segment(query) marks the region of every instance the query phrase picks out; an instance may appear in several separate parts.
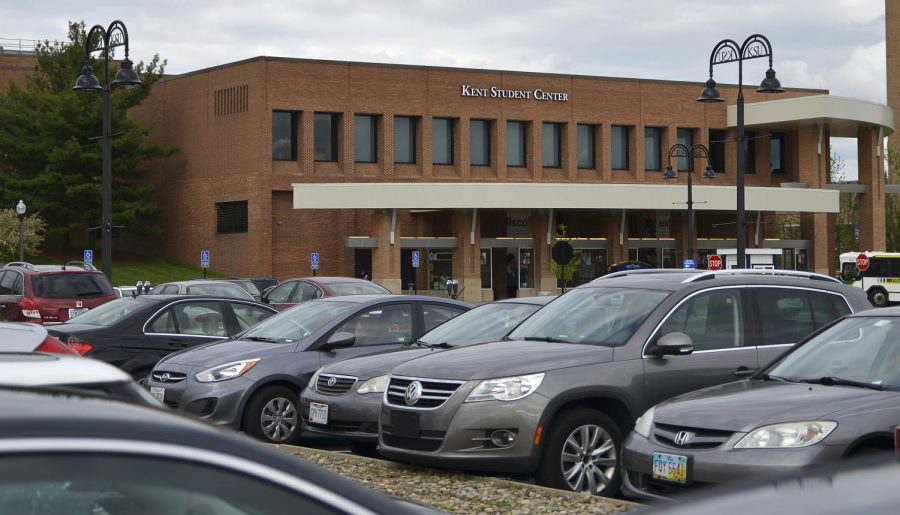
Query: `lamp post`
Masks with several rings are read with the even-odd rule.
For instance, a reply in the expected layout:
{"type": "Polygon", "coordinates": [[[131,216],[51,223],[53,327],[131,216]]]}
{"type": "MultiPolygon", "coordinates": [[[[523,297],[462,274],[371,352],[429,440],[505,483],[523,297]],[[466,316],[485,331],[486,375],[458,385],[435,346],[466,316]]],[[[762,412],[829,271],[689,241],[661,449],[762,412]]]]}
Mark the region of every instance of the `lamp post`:
{"type": "Polygon", "coordinates": [[[742,88],[743,73],[742,68],[744,60],[768,57],[769,66],[765,77],[756,91],[760,93],[781,93],[783,90],[772,66],[772,48],[768,39],[759,33],[750,36],[740,45],[730,39],[721,40],[711,51],[709,66],[709,78],[697,101],[709,103],[724,102],[713,79],[713,66],[738,61],[737,129],[737,176],[736,181],[737,197],[736,201],[737,251],[737,268],[746,268],[745,203],[745,161],[744,156],[745,148],[744,125],[744,98],[742,88]]]}
{"type": "MultiPolygon", "coordinates": [[[[677,172],[673,170],[671,163],[672,157],[687,158],[700,158],[709,159],[709,152],[707,147],[701,144],[694,144],[690,148],[683,144],[679,143],[670,147],[667,157],[668,159],[668,165],[662,177],[666,179],[677,179],[677,172]]],[[[688,242],[688,259],[694,259],[694,222],[692,188],[692,179],[693,171],[690,169],[686,171],[687,175],[687,192],[688,234],[687,238],[688,242]]],[[[714,179],[716,175],[711,165],[708,163],[703,174],[703,178],[714,179]]]]}
{"type": "Polygon", "coordinates": [[[111,237],[112,225],[111,174],[111,85],[137,85],[142,83],[134,69],[132,61],[128,58],[129,48],[127,29],[121,21],[115,20],[105,29],[99,25],[92,26],[85,40],[85,65],[72,90],[79,91],[93,91],[101,93],[103,103],[102,124],[102,218],[101,222],[102,242],[102,266],[104,274],[111,279],[111,237]],[[120,68],[111,83],[109,77],[109,63],[111,50],[120,46],[125,46],[125,59],[121,61],[120,68]],[[104,70],[104,83],[101,85],[90,64],[90,54],[95,51],[100,51],[104,70]]]}
{"type": "Polygon", "coordinates": [[[21,199],[15,207],[18,216],[19,222],[19,262],[24,261],[24,221],[26,210],[26,204],[21,199]]]}

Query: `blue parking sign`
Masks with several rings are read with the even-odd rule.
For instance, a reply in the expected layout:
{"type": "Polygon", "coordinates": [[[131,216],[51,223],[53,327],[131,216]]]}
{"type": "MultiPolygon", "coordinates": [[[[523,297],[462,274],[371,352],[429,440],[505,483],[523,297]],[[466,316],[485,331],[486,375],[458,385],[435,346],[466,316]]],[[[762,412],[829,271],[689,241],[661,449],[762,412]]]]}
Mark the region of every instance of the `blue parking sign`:
{"type": "Polygon", "coordinates": [[[413,250],[411,254],[412,256],[412,267],[417,268],[420,266],[420,252],[417,250],[413,250]]]}
{"type": "Polygon", "coordinates": [[[685,269],[696,269],[697,267],[695,260],[691,259],[684,259],[682,268],[685,269]]]}
{"type": "Polygon", "coordinates": [[[208,250],[201,250],[200,257],[200,264],[201,268],[209,268],[210,256],[210,251],[208,250]]]}
{"type": "Polygon", "coordinates": [[[91,249],[85,249],[83,252],[83,259],[84,263],[88,264],[92,264],[93,258],[93,250],[91,249]]]}
{"type": "Polygon", "coordinates": [[[317,270],[319,269],[320,257],[318,252],[312,252],[311,255],[311,269],[313,270],[317,270]]]}

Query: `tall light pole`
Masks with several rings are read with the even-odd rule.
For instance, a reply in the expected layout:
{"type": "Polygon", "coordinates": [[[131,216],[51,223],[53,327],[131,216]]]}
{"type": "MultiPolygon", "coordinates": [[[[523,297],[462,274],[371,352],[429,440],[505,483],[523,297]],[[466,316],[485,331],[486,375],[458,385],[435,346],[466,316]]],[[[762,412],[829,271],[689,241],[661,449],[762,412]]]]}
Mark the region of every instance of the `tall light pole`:
{"type": "Polygon", "coordinates": [[[768,39],[759,33],[750,36],[740,45],[730,39],[721,40],[711,51],[709,66],[709,78],[704,89],[696,100],[709,103],[724,102],[713,79],[713,65],[738,62],[737,130],[737,180],[736,184],[737,194],[736,206],[737,246],[737,268],[746,268],[745,176],[744,98],[742,88],[743,73],[742,68],[744,60],[768,57],[769,66],[765,77],[756,91],[760,93],[780,93],[784,91],[772,66],[772,48],[768,39]]]}
{"type": "MultiPolygon", "coordinates": [[[[683,144],[679,143],[670,147],[668,154],[668,165],[662,177],[666,179],[677,179],[677,172],[673,170],[671,163],[672,157],[689,158],[687,159],[700,158],[709,159],[709,151],[707,147],[701,144],[694,144],[690,148],[683,144]]],[[[687,192],[688,234],[687,238],[688,242],[688,259],[694,259],[694,222],[692,188],[692,178],[693,172],[692,167],[686,171],[687,177],[687,192]]],[[[712,179],[716,178],[715,172],[710,164],[707,165],[703,174],[703,178],[712,179]]]]}
{"type": "Polygon", "coordinates": [[[15,207],[18,216],[19,222],[19,260],[20,262],[24,261],[24,221],[26,210],[26,204],[21,199],[15,207]]]}
{"type": "Polygon", "coordinates": [[[102,266],[104,274],[111,279],[112,211],[111,186],[112,177],[111,162],[111,85],[137,85],[142,83],[134,69],[132,61],[128,58],[129,48],[127,29],[121,21],[115,20],[105,29],[99,25],[92,26],[85,40],[85,65],[72,90],[79,91],[93,91],[101,93],[103,103],[102,124],[102,218],[101,222],[102,242],[102,266]],[[125,46],[125,59],[121,61],[120,67],[113,81],[109,81],[109,64],[112,48],[125,46]],[[90,64],[90,54],[95,51],[100,51],[104,69],[104,82],[101,86],[90,64]]]}

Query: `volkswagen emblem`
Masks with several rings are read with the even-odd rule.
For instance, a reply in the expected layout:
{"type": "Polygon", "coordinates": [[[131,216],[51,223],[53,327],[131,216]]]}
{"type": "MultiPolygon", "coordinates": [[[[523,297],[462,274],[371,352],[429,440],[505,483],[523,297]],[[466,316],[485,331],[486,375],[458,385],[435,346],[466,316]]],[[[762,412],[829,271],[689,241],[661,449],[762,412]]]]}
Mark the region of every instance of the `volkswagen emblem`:
{"type": "Polygon", "coordinates": [[[163,373],[159,378],[160,381],[164,383],[168,382],[170,378],[170,374],[167,372],[165,373],[163,373]]]}
{"type": "Polygon", "coordinates": [[[337,378],[335,377],[330,377],[327,382],[327,385],[330,387],[334,387],[337,382],[337,378]]]}
{"type": "Polygon", "coordinates": [[[679,431],[674,438],[674,444],[681,446],[689,444],[696,437],[695,433],[688,431],[679,431]]]}
{"type": "Polygon", "coordinates": [[[412,405],[416,404],[422,395],[422,384],[418,381],[413,381],[407,386],[404,397],[405,403],[408,405],[412,405]]]}

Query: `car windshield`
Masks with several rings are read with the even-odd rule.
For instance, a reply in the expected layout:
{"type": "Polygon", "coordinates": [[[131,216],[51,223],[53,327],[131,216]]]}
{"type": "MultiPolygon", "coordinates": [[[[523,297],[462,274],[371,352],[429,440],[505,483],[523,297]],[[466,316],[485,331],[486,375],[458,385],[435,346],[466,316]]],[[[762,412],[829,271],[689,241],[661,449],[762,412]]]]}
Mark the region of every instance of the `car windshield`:
{"type": "Polygon", "coordinates": [[[131,313],[144,307],[147,304],[130,297],[126,297],[111,301],[89,310],[67,323],[87,324],[101,326],[110,326],[125,318],[131,313]]]}
{"type": "Polygon", "coordinates": [[[34,296],[42,298],[67,299],[83,299],[115,295],[111,285],[101,273],[57,273],[55,274],[34,274],[31,279],[34,296]]]}
{"type": "Polygon", "coordinates": [[[238,285],[230,283],[225,283],[217,284],[207,283],[205,284],[190,285],[185,289],[188,294],[217,296],[222,297],[246,299],[253,300],[253,297],[238,285]]]}
{"type": "Polygon", "coordinates": [[[356,303],[342,302],[309,301],[264,320],[249,330],[234,339],[240,339],[270,341],[278,343],[294,343],[304,339],[336,318],[345,316],[353,312],[360,306],[356,303]]]}
{"type": "Polygon", "coordinates": [[[461,314],[433,329],[421,337],[419,341],[428,345],[457,346],[462,346],[499,340],[542,306],[533,304],[504,302],[486,304],[461,314]]]}
{"type": "Polygon", "coordinates": [[[228,281],[237,285],[252,295],[260,295],[260,292],[251,280],[247,280],[245,281],[228,281]]]}
{"type": "Polygon", "coordinates": [[[346,283],[336,283],[328,284],[324,287],[329,291],[331,296],[355,295],[362,294],[387,294],[392,293],[376,283],[362,282],[348,282],[346,283]]]}
{"type": "Polygon", "coordinates": [[[765,376],[797,382],[810,382],[831,385],[853,385],[848,383],[861,383],[866,386],[874,385],[893,390],[900,390],[900,317],[865,316],[844,319],[793,350],[763,372],[765,376]]]}
{"type": "Polygon", "coordinates": [[[567,293],[534,314],[508,335],[508,339],[523,340],[539,340],[607,346],[623,346],[648,316],[671,292],[667,291],[631,288],[581,287],[567,293]]]}

